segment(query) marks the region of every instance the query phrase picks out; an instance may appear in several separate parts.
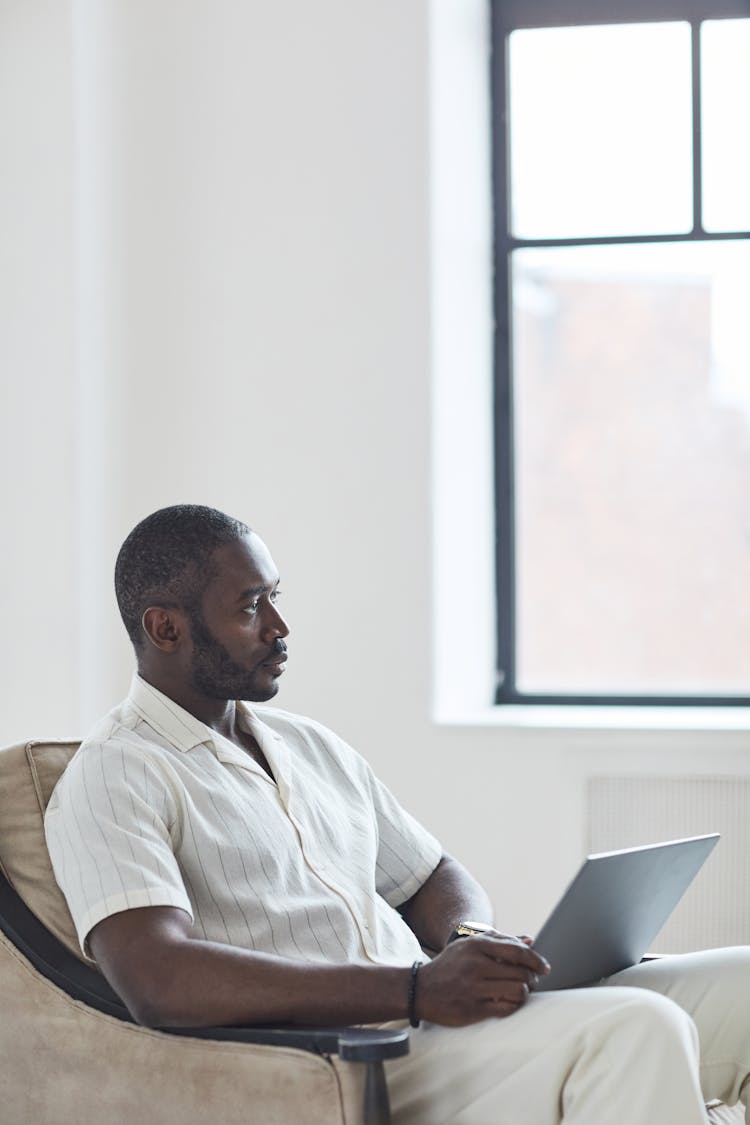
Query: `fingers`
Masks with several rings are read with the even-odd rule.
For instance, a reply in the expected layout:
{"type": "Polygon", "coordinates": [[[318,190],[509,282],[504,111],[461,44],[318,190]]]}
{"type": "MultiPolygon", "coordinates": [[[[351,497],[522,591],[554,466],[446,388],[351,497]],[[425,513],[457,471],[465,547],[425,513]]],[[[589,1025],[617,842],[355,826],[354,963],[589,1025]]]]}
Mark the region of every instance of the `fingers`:
{"type": "Polygon", "coordinates": [[[516,940],[512,940],[481,937],[473,937],[462,940],[473,943],[476,947],[481,947],[481,952],[489,959],[498,963],[520,966],[537,975],[547,975],[551,969],[545,958],[532,948],[516,940]]]}
{"type": "Polygon", "coordinates": [[[504,1017],[512,1014],[524,1004],[535,987],[539,976],[550,971],[546,960],[535,951],[517,940],[478,936],[462,939],[449,945],[435,958],[421,968],[418,998],[418,1016],[429,1021],[454,1026],[466,1025],[482,1019],[504,1017]]]}
{"type": "Polygon", "coordinates": [[[531,936],[524,934],[508,934],[494,929],[487,931],[486,935],[498,939],[514,942],[521,943],[528,946],[532,945],[534,940],[531,936]]]}
{"type": "Polygon", "coordinates": [[[493,989],[492,994],[482,998],[480,1003],[485,1010],[483,1014],[485,1018],[496,1017],[505,1017],[516,1011],[526,1003],[530,994],[530,988],[523,982],[516,982],[508,981],[500,988],[493,989]]]}
{"type": "Polygon", "coordinates": [[[492,981],[482,981],[478,988],[478,994],[474,998],[480,1018],[501,1018],[509,1016],[519,1009],[527,1002],[532,990],[530,986],[525,980],[505,978],[492,981]]]}
{"type": "Polygon", "coordinates": [[[477,983],[477,988],[482,998],[509,1001],[517,1005],[522,1004],[535,989],[538,983],[538,976],[526,967],[493,962],[489,971],[483,969],[482,974],[477,983]]]}

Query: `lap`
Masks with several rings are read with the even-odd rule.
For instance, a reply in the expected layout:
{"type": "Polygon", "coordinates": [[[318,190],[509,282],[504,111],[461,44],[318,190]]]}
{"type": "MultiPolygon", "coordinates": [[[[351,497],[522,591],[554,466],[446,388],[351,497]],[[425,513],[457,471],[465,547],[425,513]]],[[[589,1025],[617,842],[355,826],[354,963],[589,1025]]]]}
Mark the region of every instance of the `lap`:
{"type": "MultiPolygon", "coordinates": [[[[640,1088],[650,1071],[651,1098],[663,1098],[671,1113],[683,1097],[680,1122],[706,1119],[699,1107],[703,1096],[736,1102],[741,1082],[750,1069],[750,1037],[746,998],[750,993],[750,947],[667,957],[623,971],[597,987],[537,994],[512,1016],[457,1029],[426,1025],[412,1034],[410,1057],[388,1065],[395,1124],[452,1122],[456,1125],[525,1120],[555,1123],[560,1121],[566,1099],[593,1105],[592,1120],[608,1121],[614,1105],[596,1105],[597,1083],[605,1091],[633,1089],[632,1074],[638,1073],[640,1088]],[[660,1041],[663,1046],[662,1062],[657,1060],[660,1041]]],[[[653,1100],[638,1120],[660,1119],[653,1100]]],[[[635,1105],[627,1103],[632,1121],[637,1119],[635,1105]]]]}
{"type": "MultiPolygon", "coordinates": [[[[656,1036],[676,1043],[686,1103],[701,1104],[697,1082],[697,1041],[691,1022],[673,1003],[653,991],[625,987],[570,990],[536,995],[511,1016],[456,1029],[427,1025],[412,1033],[410,1057],[389,1065],[389,1086],[397,1125],[403,1122],[463,1123],[532,1120],[538,1125],[559,1122],[565,1099],[594,1101],[609,1089],[612,1076],[619,1073],[625,1085],[627,1070],[643,1054],[651,1054],[654,1068],[660,1053],[643,1047],[656,1036]],[[696,1071],[694,1089],[690,1092],[690,1070],[696,1071]]],[[[603,1120],[604,1105],[592,1105],[590,1120],[603,1120]]],[[[690,1104],[686,1104],[683,1121],[690,1122],[690,1104]]]]}

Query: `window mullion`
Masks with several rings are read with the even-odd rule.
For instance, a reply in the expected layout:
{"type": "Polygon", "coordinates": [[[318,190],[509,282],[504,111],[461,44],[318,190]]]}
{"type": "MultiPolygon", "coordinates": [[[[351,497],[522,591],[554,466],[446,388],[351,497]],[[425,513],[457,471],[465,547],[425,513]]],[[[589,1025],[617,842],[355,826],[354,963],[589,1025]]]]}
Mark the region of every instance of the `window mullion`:
{"type": "Polygon", "coordinates": [[[693,235],[703,233],[702,206],[702,143],[701,120],[701,50],[700,21],[691,21],[692,54],[692,86],[693,160],[693,235]]]}
{"type": "Polygon", "coordinates": [[[513,422],[511,371],[512,352],[510,302],[510,242],[509,125],[507,67],[507,42],[499,26],[499,6],[493,5],[495,51],[492,79],[494,134],[493,157],[493,185],[495,248],[494,305],[495,363],[494,377],[496,536],[497,660],[497,702],[515,690],[515,536],[513,422]]]}

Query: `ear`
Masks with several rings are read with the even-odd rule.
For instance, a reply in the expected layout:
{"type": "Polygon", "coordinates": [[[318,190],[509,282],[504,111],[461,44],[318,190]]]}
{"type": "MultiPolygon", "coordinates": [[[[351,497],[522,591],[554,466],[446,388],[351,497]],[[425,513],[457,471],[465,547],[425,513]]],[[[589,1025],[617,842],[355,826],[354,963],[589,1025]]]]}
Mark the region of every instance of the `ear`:
{"type": "Polygon", "coordinates": [[[183,615],[179,609],[154,606],[146,609],[142,616],[142,627],[147,638],[152,645],[163,653],[170,653],[176,650],[186,633],[186,623],[183,615]]]}

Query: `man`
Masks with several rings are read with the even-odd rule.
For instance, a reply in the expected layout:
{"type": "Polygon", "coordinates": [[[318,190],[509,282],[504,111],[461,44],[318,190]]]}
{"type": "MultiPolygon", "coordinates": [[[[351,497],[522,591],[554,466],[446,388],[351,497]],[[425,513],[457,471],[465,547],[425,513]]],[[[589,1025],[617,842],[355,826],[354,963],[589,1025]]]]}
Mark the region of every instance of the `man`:
{"type": "Polygon", "coordinates": [[[703,1097],[733,1102],[750,1094],[750,952],[733,950],[670,959],[626,970],[604,987],[533,995],[535,982],[549,967],[523,940],[489,932],[451,941],[467,919],[491,924],[491,905],[479,885],[398,803],[357,754],[320,724],[261,705],[276,696],[287,657],[287,626],[278,609],[279,575],[265,544],[242,523],[209,508],[184,504],[156,512],[133,529],[120,550],[115,573],[118,605],[134,646],[138,669],[128,699],[93,730],[69,766],[50,801],[45,827],[55,874],[67,898],[84,952],[93,957],[138,1020],[157,1027],[279,1022],[317,1024],[373,1023],[409,1019],[416,1029],[410,1056],[388,1066],[395,1120],[427,1124],[495,1122],[698,1125],[706,1120],[703,1097]],[[421,946],[438,952],[426,961],[421,946]]]}

